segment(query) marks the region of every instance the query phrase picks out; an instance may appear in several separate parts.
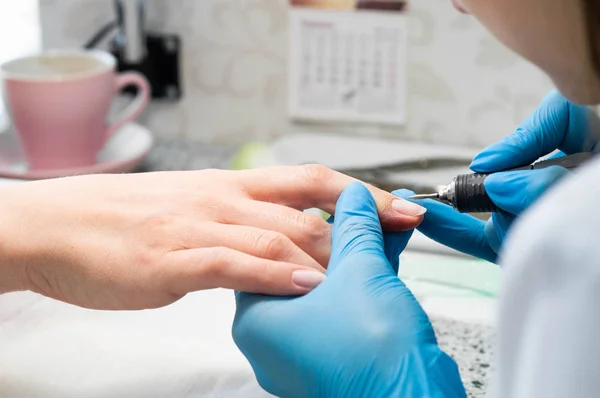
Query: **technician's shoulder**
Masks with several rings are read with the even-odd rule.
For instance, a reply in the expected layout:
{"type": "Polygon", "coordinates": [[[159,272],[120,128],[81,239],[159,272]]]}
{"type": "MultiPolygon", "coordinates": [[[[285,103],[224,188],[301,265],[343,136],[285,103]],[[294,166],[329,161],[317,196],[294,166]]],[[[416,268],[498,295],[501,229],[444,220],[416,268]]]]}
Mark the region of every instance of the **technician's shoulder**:
{"type": "Polygon", "coordinates": [[[600,275],[600,268],[595,264],[600,262],[600,191],[600,161],[594,161],[559,183],[547,193],[518,221],[504,247],[501,257],[501,264],[508,269],[522,265],[530,267],[538,265],[546,268],[566,265],[579,268],[593,266],[594,271],[600,275]]]}

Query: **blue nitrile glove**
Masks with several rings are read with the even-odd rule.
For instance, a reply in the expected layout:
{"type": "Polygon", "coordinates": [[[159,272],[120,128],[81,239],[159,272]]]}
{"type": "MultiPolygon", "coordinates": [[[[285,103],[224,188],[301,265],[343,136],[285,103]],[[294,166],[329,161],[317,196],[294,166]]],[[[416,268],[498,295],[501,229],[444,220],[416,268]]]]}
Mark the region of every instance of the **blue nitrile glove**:
{"type": "MultiPolygon", "coordinates": [[[[492,217],[486,222],[465,214],[460,214],[450,207],[432,200],[416,202],[428,209],[423,222],[418,228],[424,234],[438,242],[462,252],[494,262],[512,222],[544,193],[551,186],[570,172],[563,168],[555,166],[546,169],[497,173],[486,178],[485,188],[493,202],[506,212],[493,213],[492,217]]],[[[476,156],[471,165],[473,172],[490,173],[531,164],[540,158],[557,150],[562,151],[555,156],[588,151],[597,151],[600,140],[600,120],[589,107],[572,104],[556,91],[552,91],[533,114],[511,135],[497,143],[488,147],[476,156]]]]}
{"type": "Polygon", "coordinates": [[[345,190],[338,202],[334,222],[332,252],[326,280],[306,296],[292,298],[270,297],[237,292],[237,309],[233,329],[234,340],[253,368],[259,383],[269,393],[282,397],[443,397],[466,397],[455,362],[439,348],[429,319],[409,290],[398,277],[390,259],[397,264],[399,253],[406,245],[412,232],[389,234],[385,239],[386,250],[374,200],[367,188],[359,183],[353,183],[345,190]]]}

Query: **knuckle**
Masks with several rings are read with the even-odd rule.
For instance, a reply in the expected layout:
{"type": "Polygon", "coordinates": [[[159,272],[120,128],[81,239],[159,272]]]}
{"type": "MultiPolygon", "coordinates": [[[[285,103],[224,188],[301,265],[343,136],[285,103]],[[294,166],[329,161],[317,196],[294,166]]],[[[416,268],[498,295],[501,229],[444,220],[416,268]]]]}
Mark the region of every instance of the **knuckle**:
{"type": "Polygon", "coordinates": [[[260,291],[267,287],[271,287],[276,286],[280,284],[277,277],[278,273],[275,269],[278,265],[265,260],[261,261],[259,259],[253,267],[255,271],[254,273],[252,282],[257,287],[256,291],[260,291]]]}
{"type": "Polygon", "coordinates": [[[328,182],[332,177],[334,172],[329,168],[323,165],[319,164],[309,164],[301,166],[304,178],[310,183],[318,184],[322,184],[328,182]]]}
{"type": "Polygon", "coordinates": [[[257,245],[262,248],[263,254],[265,258],[271,259],[286,258],[290,253],[290,247],[292,243],[290,239],[284,235],[280,233],[272,231],[264,231],[257,236],[257,245]]]}
{"type": "Polygon", "coordinates": [[[178,226],[180,226],[180,216],[172,212],[161,212],[148,216],[141,226],[145,239],[146,248],[151,251],[160,250],[170,246],[173,244],[175,239],[178,235],[178,226]]]}
{"type": "Polygon", "coordinates": [[[155,231],[162,231],[170,229],[174,225],[176,221],[177,217],[174,213],[166,211],[168,212],[162,212],[154,214],[148,217],[147,222],[150,228],[155,231]]]}
{"type": "Polygon", "coordinates": [[[201,211],[197,213],[200,217],[206,220],[221,221],[225,221],[224,216],[227,214],[231,213],[231,211],[223,200],[220,200],[214,196],[210,195],[201,195],[197,198],[196,202],[201,205],[201,211]]]}
{"type": "Polygon", "coordinates": [[[516,130],[510,137],[514,146],[518,148],[526,148],[531,140],[531,132],[527,129],[520,125],[516,130]]]}
{"type": "Polygon", "coordinates": [[[134,261],[137,266],[143,269],[150,270],[154,267],[156,262],[155,257],[156,259],[156,253],[154,249],[150,248],[150,250],[141,250],[137,251],[134,255],[134,261]]]}
{"type": "Polygon", "coordinates": [[[372,196],[378,210],[380,214],[387,212],[392,211],[392,205],[393,201],[399,198],[389,192],[383,190],[371,184],[367,183],[363,183],[366,188],[370,191],[370,196],[372,196]]]}
{"type": "Polygon", "coordinates": [[[331,226],[322,218],[318,216],[311,214],[301,213],[300,218],[301,219],[299,223],[304,234],[309,240],[314,241],[318,241],[329,238],[331,231],[331,226]]]}
{"type": "Polygon", "coordinates": [[[226,268],[231,261],[231,251],[224,247],[211,247],[202,249],[204,261],[203,262],[203,274],[217,279],[226,274],[226,268]]]}

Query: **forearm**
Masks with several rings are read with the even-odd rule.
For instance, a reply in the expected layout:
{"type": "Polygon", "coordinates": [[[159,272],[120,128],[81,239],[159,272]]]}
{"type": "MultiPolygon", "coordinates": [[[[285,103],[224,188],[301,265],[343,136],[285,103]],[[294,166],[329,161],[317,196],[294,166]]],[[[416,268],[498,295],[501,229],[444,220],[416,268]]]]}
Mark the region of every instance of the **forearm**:
{"type": "Polygon", "coordinates": [[[0,192],[0,201],[0,294],[18,291],[28,290],[26,272],[26,266],[27,262],[24,249],[19,242],[24,242],[30,240],[22,231],[22,225],[23,221],[18,214],[18,205],[11,202],[6,192],[0,192]]]}
{"type": "MultiPolygon", "coordinates": [[[[0,294],[3,294],[11,292],[27,290],[26,283],[26,272],[24,264],[20,264],[12,259],[12,255],[7,254],[4,250],[0,256],[0,294]]],[[[3,247],[4,242],[0,243],[0,247],[3,247]]]]}

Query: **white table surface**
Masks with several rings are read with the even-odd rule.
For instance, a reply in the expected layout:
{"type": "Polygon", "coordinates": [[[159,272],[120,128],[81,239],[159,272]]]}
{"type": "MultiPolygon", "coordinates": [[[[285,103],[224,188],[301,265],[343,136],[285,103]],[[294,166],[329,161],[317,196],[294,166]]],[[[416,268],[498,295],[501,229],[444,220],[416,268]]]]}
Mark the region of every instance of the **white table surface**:
{"type": "Polygon", "coordinates": [[[235,308],[233,293],[225,290],[213,290],[190,295],[174,305],[158,310],[135,312],[107,312],[86,310],[41,297],[31,293],[17,293],[0,296],[0,397],[6,397],[254,397],[268,397],[257,384],[249,365],[237,349],[231,337],[231,326],[235,308]]]}

